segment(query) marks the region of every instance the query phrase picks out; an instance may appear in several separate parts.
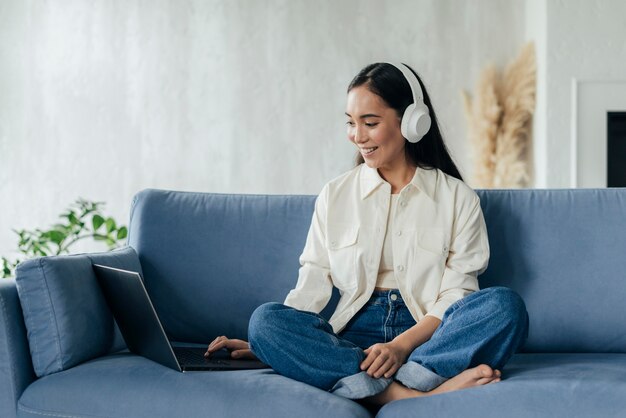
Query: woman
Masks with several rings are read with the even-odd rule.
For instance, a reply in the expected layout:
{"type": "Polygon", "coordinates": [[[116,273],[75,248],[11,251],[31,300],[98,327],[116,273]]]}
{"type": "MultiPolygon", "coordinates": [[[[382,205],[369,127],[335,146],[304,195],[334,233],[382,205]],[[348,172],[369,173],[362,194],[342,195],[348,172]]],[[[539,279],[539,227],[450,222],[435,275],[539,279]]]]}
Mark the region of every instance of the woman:
{"type": "Polygon", "coordinates": [[[528,317],[523,300],[509,288],[495,287],[479,290],[477,276],[487,268],[489,253],[487,232],[478,196],[462,179],[444,144],[430,100],[416,73],[404,64],[376,63],[363,68],[349,85],[346,111],[348,138],[359,150],[356,167],[327,183],[318,197],[303,253],[296,288],[289,293],[284,303],[266,303],[255,310],[249,324],[249,342],[220,336],[209,345],[207,355],[226,347],[234,358],[258,358],[279,373],[345,397],[383,404],[393,400],[428,395],[500,382],[502,367],[528,336],[528,317]],[[333,284],[342,295],[333,316],[327,321],[318,314],[330,299],[333,284]]]}

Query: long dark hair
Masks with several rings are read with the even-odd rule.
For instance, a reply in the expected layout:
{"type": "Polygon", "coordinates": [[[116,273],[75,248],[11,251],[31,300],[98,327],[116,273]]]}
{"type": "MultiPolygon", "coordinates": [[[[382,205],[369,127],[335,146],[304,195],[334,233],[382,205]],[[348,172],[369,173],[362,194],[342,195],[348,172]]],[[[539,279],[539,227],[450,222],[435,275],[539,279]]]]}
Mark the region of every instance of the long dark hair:
{"type": "MultiPolygon", "coordinates": [[[[410,85],[400,70],[390,63],[374,63],[363,68],[350,83],[347,92],[349,92],[354,88],[364,85],[373,93],[382,98],[390,108],[395,109],[399,117],[403,115],[405,110],[413,101],[410,85]]],[[[429,108],[431,120],[431,126],[427,134],[418,143],[405,142],[405,153],[408,159],[420,168],[429,169],[437,168],[449,175],[463,181],[461,174],[453,161],[443,140],[434,110],[427,92],[419,76],[413,69],[409,67],[418,79],[423,92],[425,105],[429,108]]],[[[363,156],[358,152],[355,161],[357,165],[364,163],[363,156]]]]}

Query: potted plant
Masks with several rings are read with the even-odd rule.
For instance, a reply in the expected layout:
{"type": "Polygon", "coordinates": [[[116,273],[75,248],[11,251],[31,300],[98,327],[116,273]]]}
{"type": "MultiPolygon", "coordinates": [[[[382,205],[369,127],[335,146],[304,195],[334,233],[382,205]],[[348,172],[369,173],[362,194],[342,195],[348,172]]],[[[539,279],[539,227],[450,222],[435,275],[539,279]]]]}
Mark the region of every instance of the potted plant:
{"type": "Polygon", "coordinates": [[[25,256],[14,261],[2,257],[2,278],[11,277],[18,264],[25,259],[34,257],[64,254],[70,254],[70,247],[78,241],[89,238],[104,242],[110,250],[117,248],[125,243],[128,231],[126,226],[120,225],[111,217],[104,216],[100,211],[105,202],[91,202],[79,197],[74,204],[68,208],[66,212],[60,215],[63,221],[46,230],[37,228],[33,231],[12,229],[19,236],[18,251],[25,256]]]}

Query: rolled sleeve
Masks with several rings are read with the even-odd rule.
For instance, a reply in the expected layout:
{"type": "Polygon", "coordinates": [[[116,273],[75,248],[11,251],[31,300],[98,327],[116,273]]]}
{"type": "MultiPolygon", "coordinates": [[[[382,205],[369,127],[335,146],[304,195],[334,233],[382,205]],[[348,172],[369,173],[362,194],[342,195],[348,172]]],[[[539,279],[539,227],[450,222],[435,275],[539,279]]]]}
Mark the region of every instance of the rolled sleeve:
{"type": "Polygon", "coordinates": [[[332,282],[330,276],[330,269],[325,237],[328,194],[328,186],[326,184],[316,199],[315,207],[303,252],[299,258],[300,266],[296,287],[290,291],[283,304],[298,309],[318,313],[326,306],[332,294],[332,282]]]}
{"type": "Polygon", "coordinates": [[[458,217],[458,228],[455,228],[443,276],[438,299],[431,309],[425,314],[442,319],[446,310],[455,302],[472,293],[479,290],[477,277],[487,269],[490,253],[486,224],[484,218],[480,204],[480,198],[475,194],[468,209],[463,211],[458,217]]]}

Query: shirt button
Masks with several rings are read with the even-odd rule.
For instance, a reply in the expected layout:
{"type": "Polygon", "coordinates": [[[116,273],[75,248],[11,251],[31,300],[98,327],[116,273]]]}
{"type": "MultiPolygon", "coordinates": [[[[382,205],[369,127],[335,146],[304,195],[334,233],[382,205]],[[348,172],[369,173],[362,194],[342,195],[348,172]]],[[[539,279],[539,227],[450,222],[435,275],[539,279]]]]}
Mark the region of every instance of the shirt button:
{"type": "Polygon", "coordinates": [[[332,245],[333,247],[336,245],[336,241],[332,241],[331,243],[331,247],[332,245]]]}
{"type": "Polygon", "coordinates": [[[402,232],[401,231],[397,231],[396,234],[397,236],[401,236],[402,234],[402,232]]]}
{"type": "Polygon", "coordinates": [[[405,201],[401,201],[400,204],[403,208],[406,204],[406,202],[405,201]]]}
{"type": "Polygon", "coordinates": [[[397,295],[395,294],[391,294],[390,297],[392,301],[396,301],[397,299],[397,295]]]}
{"type": "Polygon", "coordinates": [[[397,269],[402,272],[403,270],[404,272],[404,267],[403,265],[399,265],[398,264],[397,269]]]}
{"type": "Polygon", "coordinates": [[[448,250],[448,248],[446,245],[443,249],[443,251],[445,254],[448,250]]]}

